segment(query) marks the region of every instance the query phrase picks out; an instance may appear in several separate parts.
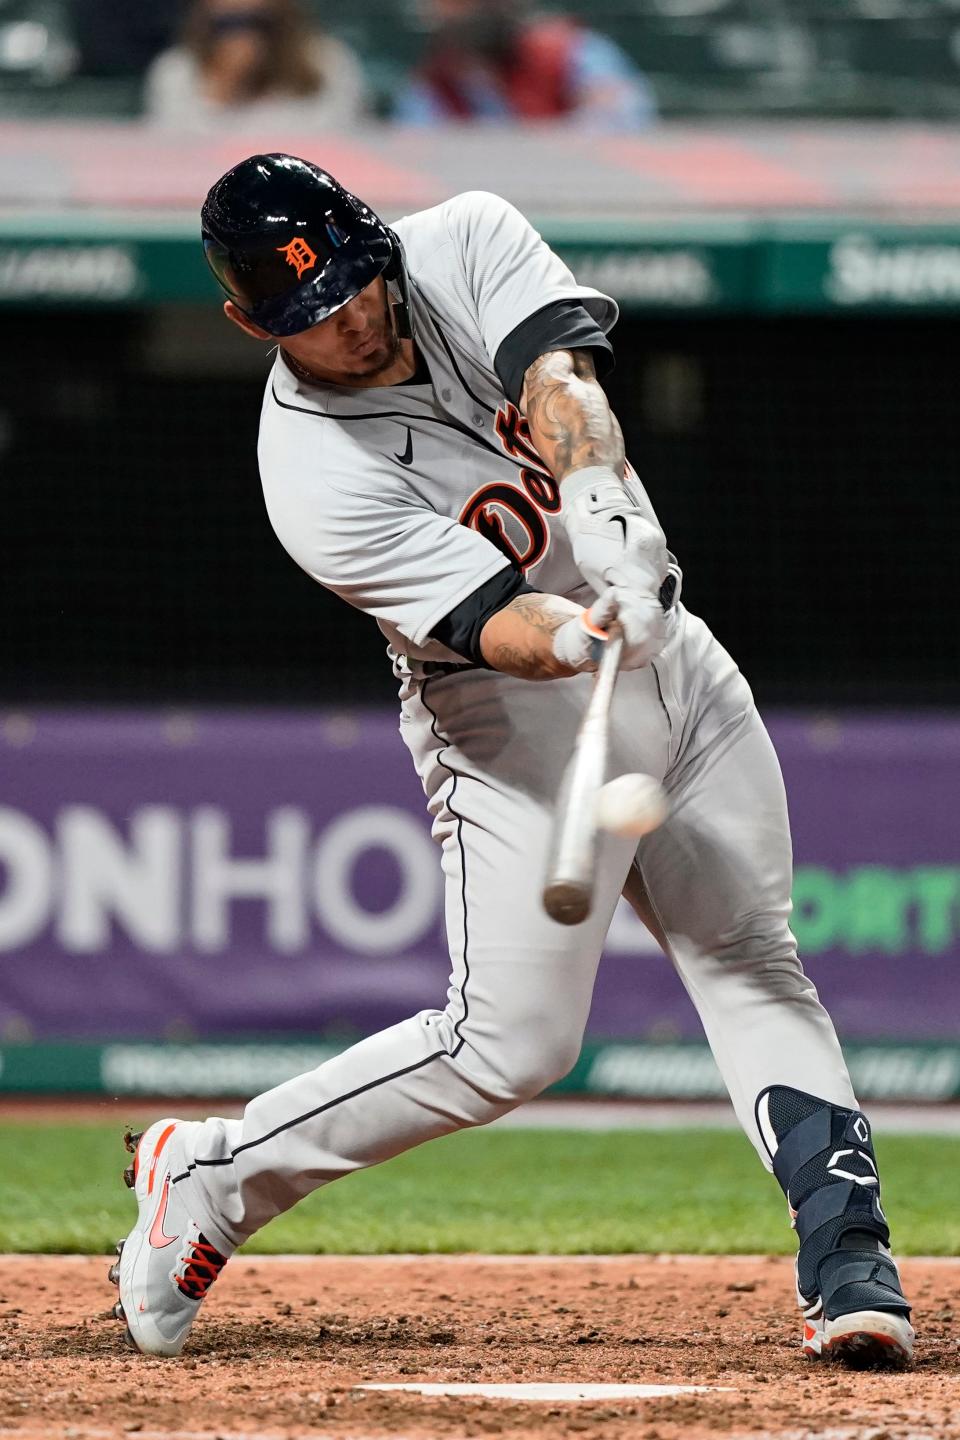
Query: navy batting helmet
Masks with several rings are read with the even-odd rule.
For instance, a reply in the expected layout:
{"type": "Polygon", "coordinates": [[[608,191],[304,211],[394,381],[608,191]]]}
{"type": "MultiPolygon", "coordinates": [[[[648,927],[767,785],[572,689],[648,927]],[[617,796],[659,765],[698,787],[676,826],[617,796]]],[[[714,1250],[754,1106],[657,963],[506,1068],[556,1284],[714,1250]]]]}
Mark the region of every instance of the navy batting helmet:
{"type": "Polygon", "coordinates": [[[368,286],[378,276],[401,279],[401,253],[398,238],[377,216],[324,170],[308,161],[284,154],[253,155],[227,172],[210,189],[200,215],[205,256],[221,288],[246,316],[274,336],[290,336],[328,318],[368,286]]]}

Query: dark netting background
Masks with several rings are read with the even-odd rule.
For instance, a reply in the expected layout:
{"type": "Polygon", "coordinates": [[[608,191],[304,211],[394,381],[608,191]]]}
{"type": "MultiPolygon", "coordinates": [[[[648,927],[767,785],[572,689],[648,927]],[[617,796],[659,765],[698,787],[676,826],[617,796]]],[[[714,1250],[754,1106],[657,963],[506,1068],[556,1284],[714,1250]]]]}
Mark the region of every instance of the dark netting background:
{"type": "MultiPolygon", "coordinates": [[[[955,584],[960,517],[957,478],[960,438],[955,321],[937,318],[655,319],[627,315],[618,330],[618,368],[609,388],[630,448],[685,571],[685,598],[736,655],[762,702],[933,702],[960,701],[960,652],[955,584]]],[[[3,489],[0,657],[0,701],[336,703],[390,699],[394,688],[377,628],[299,573],[273,537],[260,499],[255,450],[262,381],[208,371],[187,379],[146,366],[148,316],[59,315],[55,322],[7,315],[2,320],[0,423],[3,489]]]]}

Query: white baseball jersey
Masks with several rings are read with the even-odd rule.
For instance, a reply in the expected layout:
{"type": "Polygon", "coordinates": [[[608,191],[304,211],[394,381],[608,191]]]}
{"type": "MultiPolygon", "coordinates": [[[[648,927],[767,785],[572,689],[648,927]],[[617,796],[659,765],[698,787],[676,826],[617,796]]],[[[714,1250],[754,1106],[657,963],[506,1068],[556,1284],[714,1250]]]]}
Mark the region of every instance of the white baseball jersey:
{"type": "MultiPolygon", "coordinates": [[[[560,516],[559,488],[536,452],[519,411],[507,398],[493,364],[502,341],[529,317],[557,301],[577,301],[606,333],[619,314],[614,300],[576,282],[569,270],[511,204],[491,194],[472,192],[402,220],[394,227],[404,246],[413,333],[433,382],[361,389],[302,383],[279,355],[266,385],[259,442],[260,467],[268,515],[285,549],[307,573],[351,604],[375,617],[387,638],[399,673],[420,675],[424,663],[463,660],[430,636],[435,625],[511,561],[535,589],[589,601],[591,593],[575,566],[560,516]]],[[[653,519],[652,507],[633,473],[627,483],[636,502],[653,519]]]]}

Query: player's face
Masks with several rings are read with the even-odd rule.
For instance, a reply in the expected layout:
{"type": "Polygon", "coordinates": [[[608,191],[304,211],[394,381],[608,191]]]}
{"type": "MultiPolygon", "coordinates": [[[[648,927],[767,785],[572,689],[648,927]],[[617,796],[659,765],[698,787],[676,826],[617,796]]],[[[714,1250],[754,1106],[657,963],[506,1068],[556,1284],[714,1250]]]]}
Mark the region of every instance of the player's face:
{"type": "Polygon", "coordinates": [[[400,348],[385,282],[381,276],[328,319],[282,341],[284,350],[318,378],[341,384],[368,383],[395,364],[400,348]]]}

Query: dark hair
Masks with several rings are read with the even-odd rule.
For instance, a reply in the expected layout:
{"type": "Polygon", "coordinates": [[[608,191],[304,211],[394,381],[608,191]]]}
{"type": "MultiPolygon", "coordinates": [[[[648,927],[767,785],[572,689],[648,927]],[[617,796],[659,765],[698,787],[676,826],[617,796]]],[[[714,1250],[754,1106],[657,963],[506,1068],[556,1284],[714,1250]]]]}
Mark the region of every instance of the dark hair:
{"type": "MultiPolygon", "coordinates": [[[[264,62],[252,76],[244,98],[250,100],[272,93],[283,93],[303,96],[317,91],[323,85],[323,77],[314,57],[316,33],[298,0],[273,0],[269,13],[271,24],[266,33],[266,54],[264,62]]],[[[216,29],[206,0],[194,0],[183,27],[182,42],[204,69],[215,47],[216,29]]]]}

